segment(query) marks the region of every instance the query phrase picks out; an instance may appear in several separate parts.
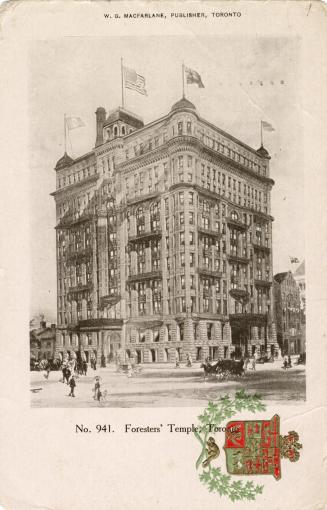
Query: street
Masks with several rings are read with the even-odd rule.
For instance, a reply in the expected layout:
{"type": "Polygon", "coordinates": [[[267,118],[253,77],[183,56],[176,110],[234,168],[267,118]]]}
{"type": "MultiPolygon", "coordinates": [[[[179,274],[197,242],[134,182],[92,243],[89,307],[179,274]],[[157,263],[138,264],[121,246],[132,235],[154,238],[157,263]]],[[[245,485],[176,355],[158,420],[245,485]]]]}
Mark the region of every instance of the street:
{"type": "Polygon", "coordinates": [[[76,379],[75,398],[69,397],[70,387],[62,382],[62,371],[51,372],[48,381],[45,377],[45,372],[31,372],[31,407],[38,407],[117,407],[127,408],[138,407],[182,407],[205,406],[209,400],[214,401],[227,393],[231,393],[243,388],[248,392],[261,394],[264,400],[281,403],[289,401],[293,403],[305,401],[305,368],[302,364],[285,371],[281,367],[282,362],[276,361],[273,365],[269,363],[257,366],[255,371],[248,370],[243,378],[236,378],[226,381],[218,381],[214,378],[204,381],[203,371],[198,363],[189,368],[183,366],[175,369],[173,364],[153,364],[143,365],[140,373],[129,378],[126,374],[116,372],[115,364],[95,370],[89,368],[87,376],[80,376],[76,379]],[[93,397],[94,377],[101,376],[101,391],[107,394],[101,403],[95,401],[93,397]]]}

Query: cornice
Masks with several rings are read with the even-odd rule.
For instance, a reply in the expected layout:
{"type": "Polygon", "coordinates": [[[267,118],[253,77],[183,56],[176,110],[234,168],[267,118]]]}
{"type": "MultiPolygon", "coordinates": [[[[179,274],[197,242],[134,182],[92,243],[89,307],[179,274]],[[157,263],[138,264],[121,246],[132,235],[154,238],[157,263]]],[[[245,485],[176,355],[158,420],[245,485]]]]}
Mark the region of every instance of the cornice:
{"type": "Polygon", "coordinates": [[[72,184],[62,188],[60,188],[49,194],[52,196],[57,197],[61,195],[69,194],[69,196],[73,195],[75,193],[80,193],[80,188],[98,180],[99,176],[97,173],[93,175],[86,178],[81,181],[76,182],[72,184]]]}

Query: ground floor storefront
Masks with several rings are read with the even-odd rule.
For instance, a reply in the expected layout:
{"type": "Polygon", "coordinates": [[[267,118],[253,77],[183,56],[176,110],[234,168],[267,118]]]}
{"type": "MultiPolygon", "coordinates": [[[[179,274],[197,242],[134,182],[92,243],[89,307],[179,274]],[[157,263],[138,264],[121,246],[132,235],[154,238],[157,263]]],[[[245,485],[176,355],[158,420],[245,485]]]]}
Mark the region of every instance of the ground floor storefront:
{"type": "Polygon", "coordinates": [[[236,358],[263,354],[274,355],[278,349],[274,325],[268,323],[266,316],[260,315],[233,316],[216,319],[212,317],[204,319],[200,317],[171,317],[133,320],[101,319],[82,321],[76,326],[59,330],[57,336],[56,354],[63,359],[69,354],[90,362],[93,359],[103,366],[109,363],[127,363],[131,361],[137,363],[168,363],[185,362],[189,357],[194,361],[203,361],[208,358],[212,360],[236,358]]]}

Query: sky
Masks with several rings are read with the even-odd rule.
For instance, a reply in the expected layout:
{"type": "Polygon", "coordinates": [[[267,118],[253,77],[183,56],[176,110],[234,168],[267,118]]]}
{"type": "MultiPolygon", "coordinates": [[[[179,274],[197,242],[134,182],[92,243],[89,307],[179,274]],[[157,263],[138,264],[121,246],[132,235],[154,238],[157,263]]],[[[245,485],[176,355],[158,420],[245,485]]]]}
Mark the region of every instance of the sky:
{"type": "Polygon", "coordinates": [[[178,36],[93,38],[72,37],[34,42],[29,53],[29,110],[30,226],[32,274],[31,316],[43,312],[50,323],[56,321],[56,292],[55,203],[50,193],[55,190],[55,163],[64,154],[63,115],[82,117],[86,127],[71,130],[67,150],[71,157],[80,156],[93,148],[95,141],[95,109],[102,105],[108,112],[121,104],[121,87],[120,64],[122,56],[126,66],[133,68],[146,79],[147,97],[126,89],[125,107],[141,116],[146,124],[167,114],[173,104],[182,97],[182,62],[199,72],[205,87],[201,89],[194,85],[187,86],[186,97],[193,102],[201,116],[255,149],[260,147],[260,123],[262,119],[273,125],[275,131],[264,133],[264,145],[271,155],[270,174],[275,182],[272,194],[273,236],[273,269],[275,273],[292,269],[289,256],[296,257],[301,261],[305,255],[303,139],[303,114],[300,105],[299,91],[301,87],[300,59],[301,49],[299,40],[295,38],[233,38],[178,36]]]}

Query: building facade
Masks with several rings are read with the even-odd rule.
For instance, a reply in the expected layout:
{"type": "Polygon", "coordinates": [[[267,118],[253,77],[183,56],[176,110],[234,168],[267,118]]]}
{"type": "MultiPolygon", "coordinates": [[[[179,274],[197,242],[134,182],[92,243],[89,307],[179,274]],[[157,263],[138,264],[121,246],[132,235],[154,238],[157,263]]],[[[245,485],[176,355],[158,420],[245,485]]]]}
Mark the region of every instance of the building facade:
{"type": "Polygon", "coordinates": [[[294,279],[298,287],[300,293],[301,309],[301,342],[300,353],[302,354],[306,352],[306,293],[305,270],[305,261],[303,260],[293,274],[294,279]]]}
{"type": "Polygon", "coordinates": [[[274,276],[274,302],[275,320],[277,332],[277,340],[283,354],[302,354],[303,350],[302,316],[300,294],[298,287],[291,271],[279,273],[274,276]]]}
{"type": "Polygon", "coordinates": [[[94,357],[108,361],[118,354],[121,360],[135,355],[139,362],[167,362],[184,361],[188,353],[195,359],[239,356],[246,353],[262,352],[273,353],[277,346],[272,301],[272,218],[270,210],[270,192],[274,183],[269,174],[269,154],[263,147],[254,150],[200,117],[194,105],[184,97],[175,104],[167,115],[147,125],[138,116],[121,108],[116,109],[107,116],[103,107],[96,110],[96,146],[87,154],[74,160],[66,154],[56,164],[57,188],[54,194],[57,216],[58,352],[83,351],[87,359],[94,357]]]}

